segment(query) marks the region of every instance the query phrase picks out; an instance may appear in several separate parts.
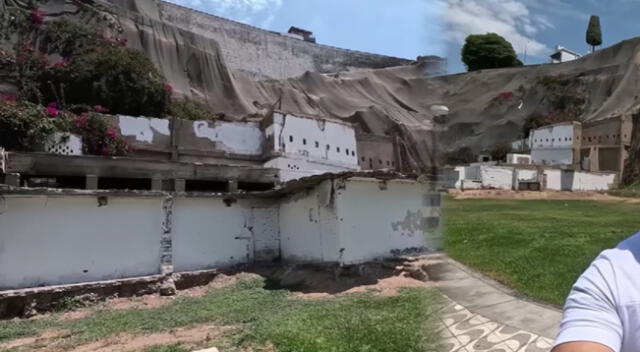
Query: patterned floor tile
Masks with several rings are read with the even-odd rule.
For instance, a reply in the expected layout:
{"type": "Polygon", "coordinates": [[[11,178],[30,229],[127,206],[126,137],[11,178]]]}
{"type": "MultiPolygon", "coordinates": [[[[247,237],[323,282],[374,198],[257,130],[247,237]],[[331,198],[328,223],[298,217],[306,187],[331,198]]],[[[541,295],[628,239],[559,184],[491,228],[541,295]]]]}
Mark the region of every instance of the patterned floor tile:
{"type": "Polygon", "coordinates": [[[550,351],[553,345],[553,341],[549,339],[543,337],[539,337],[533,341],[529,344],[518,351],[519,352],[546,352],[550,351]]]}

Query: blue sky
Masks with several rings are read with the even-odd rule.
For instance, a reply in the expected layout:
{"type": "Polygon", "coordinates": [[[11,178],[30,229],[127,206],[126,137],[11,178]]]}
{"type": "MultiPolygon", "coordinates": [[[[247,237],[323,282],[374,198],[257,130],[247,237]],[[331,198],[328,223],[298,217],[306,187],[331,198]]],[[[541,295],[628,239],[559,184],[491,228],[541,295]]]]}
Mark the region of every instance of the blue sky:
{"type": "Polygon", "coordinates": [[[431,0],[398,0],[394,1],[384,0],[171,0],[169,1],[263,28],[285,33],[292,25],[313,31],[318,43],[340,47],[406,58],[414,59],[421,54],[444,55],[446,51],[443,39],[430,39],[430,37],[442,38],[442,13],[445,7],[443,3],[437,1],[430,4],[431,0]]]}
{"type": "Polygon", "coordinates": [[[284,32],[292,25],[313,31],[319,43],[358,50],[413,59],[419,55],[431,54],[447,57],[449,73],[464,72],[464,66],[460,61],[460,50],[466,36],[470,34],[496,32],[509,40],[522,60],[528,64],[545,63],[556,44],[561,45],[584,54],[589,49],[585,41],[585,34],[589,16],[594,13],[601,17],[604,46],[609,46],[625,39],[640,35],[640,0],[398,0],[394,1],[384,0],[169,0],[180,4],[270,30],[284,32]]]}
{"type": "Polygon", "coordinates": [[[588,53],[589,47],[585,41],[587,24],[591,14],[600,15],[603,37],[603,47],[612,45],[622,40],[640,35],[640,22],[636,19],[640,11],[640,1],[635,0],[465,0],[441,0],[447,3],[444,19],[448,34],[446,55],[449,60],[449,72],[458,72],[466,70],[460,60],[460,50],[466,34],[496,32],[510,41],[523,62],[525,61],[525,47],[527,52],[526,59],[527,64],[545,63],[556,45],[561,45],[583,54],[588,53]]]}

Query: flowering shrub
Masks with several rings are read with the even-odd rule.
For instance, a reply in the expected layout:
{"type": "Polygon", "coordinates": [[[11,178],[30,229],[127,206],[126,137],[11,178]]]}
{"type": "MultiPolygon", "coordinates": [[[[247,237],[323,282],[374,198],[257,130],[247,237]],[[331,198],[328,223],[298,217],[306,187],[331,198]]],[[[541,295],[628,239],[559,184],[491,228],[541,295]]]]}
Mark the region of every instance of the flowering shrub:
{"type": "Polygon", "coordinates": [[[130,147],[126,141],[120,135],[114,127],[109,124],[108,120],[96,113],[84,113],[75,117],[73,132],[82,136],[83,140],[83,152],[86,154],[92,154],[110,156],[126,155],[130,151],[130,147]]]}
{"type": "Polygon", "coordinates": [[[45,111],[42,106],[26,102],[18,102],[14,100],[2,99],[0,102],[0,142],[3,147],[9,150],[26,151],[33,151],[42,148],[44,143],[48,140],[49,136],[58,129],[57,123],[52,119],[47,118],[45,111]]]}
{"type": "MultiPolygon", "coordinates": [[[[101,41],[88,51],[71,57],[62,64],[56,64],[44,70],[39,78],[40,92],[44,100],[55,100],[63,96],[66,104],[85,104],[93,106],[100,106],[112,113],[137,116],[141,115],[163,117],[166,113],[173,90],[148,57],[139,52],[108,41],[101,41]]],[[[64,52],[74,52],[67,48],[64,52]]]]}

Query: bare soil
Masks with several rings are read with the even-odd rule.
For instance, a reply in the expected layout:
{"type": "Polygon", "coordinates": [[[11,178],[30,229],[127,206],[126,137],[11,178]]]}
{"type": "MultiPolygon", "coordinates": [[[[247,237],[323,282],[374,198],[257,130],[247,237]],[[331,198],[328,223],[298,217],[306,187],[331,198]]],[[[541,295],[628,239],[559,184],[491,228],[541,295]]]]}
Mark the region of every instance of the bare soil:
{"type": "MultiPolygon", "coordinates": [[[[432,286],[431,282],[415,279],[413,274],[425,264],[419,260],[405,263],[387,264],[375,263],[337,269],[319,268],[299,266],[261,268],[253,268],[252,272],[243,272],[220,274],[207,285],[180,291],[173,298],[156,295],[149,295],[138,297],[109,299],[99,306],[111,309],[151,309],[170,303],[177,297],[201,297],[209,291],[225,287],[244,279],[256,278],[262,275],[281,286],[296,292],[293,297],[308,299],[328,298],[337,295],[371,291],[377,294],[388,296],[398,294],[402,288],[432,286]]],[[[209,325],[202,325],[197,327],[182,328],[168,332],[145,335],[120,334],[71,349],[70,352],[96,352],[137,351],[160,345],[170,345],[179,343],[189,348],[202,348],[234,328],[209,325]]],[[[68,331],[53,330],[45,332],[38,336],[14,340],[0,345],[0,350],[16,348],[23,350],[43,352],[56,352],[69,351],[68,346],[63,346],[63,337],[68,336],[68,331]]],[[[62,314],[62,319],[79,319],[89,316],[95,308],[82,308],[62,314]]],[[[273,346],[256,346],[251,352],[261,351],[270,352],[274,351],[273,346]]]]}
{"type": "Polygon", "coordinates": [[[503,199],[507,200],[530,199],[569,200],[586,200],[605,201],[618,202],[639,203],[640,199],[636,198],[632,198],[616,197],[603,193],[591,191],[572,192],[562,191],[523,191],[501,190],[467,190],[463,191],[457,190],[451,190],[447,193],[455,199],[503,199]]]}

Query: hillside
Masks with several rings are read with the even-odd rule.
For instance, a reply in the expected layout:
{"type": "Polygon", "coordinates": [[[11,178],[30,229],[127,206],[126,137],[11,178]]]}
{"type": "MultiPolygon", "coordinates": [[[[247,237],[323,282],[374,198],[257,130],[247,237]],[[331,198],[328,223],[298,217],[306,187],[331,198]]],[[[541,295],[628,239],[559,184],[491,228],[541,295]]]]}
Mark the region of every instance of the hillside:
{"type": "MultiPolygon", "coordinates": [[[[446,121],[446,131],[440,140],[445,151],[467,146],[478,152],[499,142],[511,141],[522,137],[524,122],[533,117],[548,123],[566,120],[590,120],[602,118],[610,114],[634,111],[637,105],[638,47],[640,39],[631,39],[569,63],[490,70],[436,77],[428,76],[433,67],[431,62],[414,62],[408,65],[379,69],[331,74],[308,72],[296,78],[257,81],[242,72],[229,68],[218,42],[212,38],[188,31],[161,20],[161,7],[157,1],[141,1],[110,0],[107,12],[111,12],[129,46],[146,52],[167,78],[177,94],[192,97],[206,103],[216,113],[224,114],[227,119],[260,118],[273,107],[286,112],[341,118],[357,124],[361,130],[378,135],[399,134],[425,165],[431,160],[430,105],[447,104],[451,112],[446,121]]],[[[56,16],[62,13],[74,14],[73,1],[52,0],[43,6],[48,16],[56,16]]],[[[3,4],[19,4],[23,1],[7,0],[3,4]]]]}

